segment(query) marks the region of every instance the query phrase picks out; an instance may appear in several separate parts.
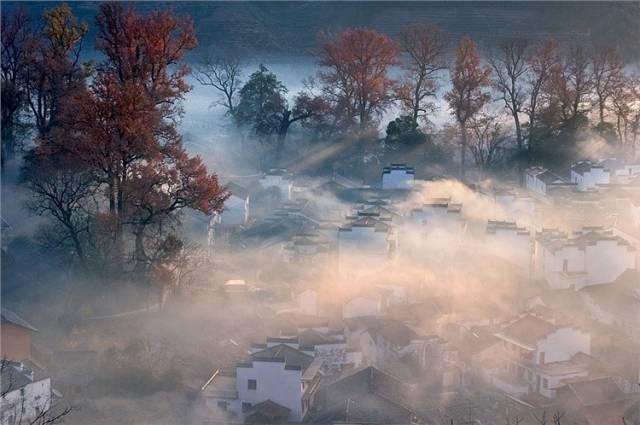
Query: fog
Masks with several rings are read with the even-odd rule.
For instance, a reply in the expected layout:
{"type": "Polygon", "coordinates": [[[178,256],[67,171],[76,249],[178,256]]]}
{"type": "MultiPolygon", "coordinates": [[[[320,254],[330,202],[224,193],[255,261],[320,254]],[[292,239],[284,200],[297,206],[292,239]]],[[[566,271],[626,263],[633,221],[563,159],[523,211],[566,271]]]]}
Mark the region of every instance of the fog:
{"type": "MultiPolygon", "coordinates": [[[[351,137],[314,141],[298,123],[291,128],[281,159],[273,160],[273,148],[247,129],[237,126],[218,101],[218,92],[190,77],[178,130],[190,155],[199,155],[223,185],[233,188],[224,211],[210,215],[186,209],[178,215],[186,270],[169,288],[147,277],[126,278],[133,260],[108,279],[88,279],[78,272],[66,245],[52,246],[44,230],[51,224],[47,217],[33,215],[26,206],[31,195],[19,180],[20,156],[3,163],[2,190],[3,247],[2,304],[34,326],[31,359],[42,376],[50,377],[60,404],[73,407],[62,423],[154,425],[239,424],[248,419],[245,410],[245,382],[238,382],[235,401],[213,394],[246,361],[257,363],[267,338],[300,338],[292,345],[316,359],[321,351],[300,347],[303,333],[312,329],[339,347],[341,363],[318,368],[318,390],[304,423],[435,424],[640,424],[640,209],[640,159],[610,143],[592,127],[578,135],[573,161],[591,160],[594,169],[607,169],[607,181],[580,192],[569,165],[550,167],[562,182],[546,182],[544,193],[527,181],[527,166],[514,156],[488,172],[472,165],[466,179],[458,179],[459,147],[443,95],[449,89],[448,70],[441,73],[428,135],[445,158],[429,157],[421,146],[397,153],[384,150],[385,125],[401,114],[397,105],[384,110],[370,139],[375,155],[352,148],[360,142],[351,137]],[[376,388],[372,372],[366,390],[353,383],[353,395],[342,396],[344,380],[370,366],[381,373],[383,384],[399,390],[390,395],[376,388]],[[401,169],[401,185],[385,187],[385,174],[401,169]],[[602,379],[612,386],[595,396],[600,387],[580,387],[602,379]],[[346,402],[346,414],[329,402],[335,394],[346,402]],[[614,158],[622,164],[617,170],[599,163],[614,158]],[[598,400],[580,405],[585,394],[598,400]],[[391,342],[407,333],[408,342],[391,342]]],[[[277,5],[240,4],[204,3],[202,16],[197,16],[198,5],[173,5],[193,13],[202,43],[188,58],[193,67],[204,50],[224,41],[242,46],[242,82],[263,63],[287,88],[289,102],[320,69],[310,50],[312,35],[292,24],[275,35],[277,5]],[[254,35],[218,28],[206,30],[207,22],[245,22],[244,11],[257,23],[254,35]],[[273,30],[273,38],[260,37],[273,30]]],[[[549,5],[519,8],[509,2],[506,16],[492,3],[460,6],[461,18],[486,46],[508,35],[519,35],[528,19],[555,21],[537,29],[536,38],[550,33],[565,41],[575,35],[589,40],[600,4],[562,31],[549,5]],[[495,34],[482,21],[485,15],[513,23],[495,34]]],[[[410,4],[384,5],[362,18],[354,4],[339,6],[355,13],[335,24],[312,18],[314,33],[360,24],[388,28],[389,34],[413,20],[410,4]]],[[[259,377],[258,388],[276,399],[291,390],[283,377],[259,377]]],[[[446,8],[438,16],[455,42],[462,29],[452,24],[456,14],[446,8]]],[[[317,3],[284,3],[286,13],[319,13],[317,3]]],[[[92,2],[72,5],[83,16],[94,12],[92,2]]],[[[637,60],[638,46],[622,46],[631,61],[637,60]]],[[[292,417],[265,420],[269,423],[300,423],[292,417]]],[[[625,44],[635,29],[621,24],[625,44]]],[[[503,113],[503,104],[494,102],[489,109],[503,113]]],[[[563,17],[574,10],[563,4],[563,17]]]]}

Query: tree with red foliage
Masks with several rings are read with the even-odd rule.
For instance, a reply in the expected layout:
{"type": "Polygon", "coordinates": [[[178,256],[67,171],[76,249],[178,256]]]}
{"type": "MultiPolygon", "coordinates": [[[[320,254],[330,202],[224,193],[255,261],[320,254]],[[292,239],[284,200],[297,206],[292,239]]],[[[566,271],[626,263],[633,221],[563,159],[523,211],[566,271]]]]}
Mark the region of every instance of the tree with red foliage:
{"type": "Polygon", "coordinates": [[[190,88],[184,79],[190,69],[182,62],[185,52],[197,45],[190,20],[178,17],[167,11],[156,11],[147,16],[137,15],[132,8],[118,3],[101,4],[96,21],[98,31],[97,48],[106,55],[106,60],[97,66],[97,73],[89,92],[72,97],[66,115],[77,140],[73,148],[76,154],[102,171],[103,182],[108,186],[109,206],[112,215],[125,218],[126,196],[125,189],[135,163],[159,155],[162,145],[176,140],[176,121],[181,111],[181,100],[190,88]]]}
{"type": "Polygon", "coordinates": [[[135,238],[135,258],[139,264],[144,264],[148,260],[145,248],[145,232],[151,226],[160,226],[167,222],[177,218],[176,213],[185,208],[190,208],[208,214],[220,211],[229,194],[218,183],[217,177],[213,174],[210,175],[200,157],[189,157],[179,142],[162,148],[158,156],[136,164],[133,168],[126,187],[127,199],[129,207],[126,219],[128,224],[132,225],[135,238]]]}
{"type": "Polygon", "coordinates": [[[197,43],[188,20],[176,17],[168,12],[155,12],[147,16],[141,16],[120,4],[101,5],[97,20],[98,30],[98,47],[106,54],[106,60],[98,65],[95,77],[87,90],[77,91],[67,98],[63,108],[64,126],[67,137],[64,143],[57,146],[59,151],[68,153],[94,171],[98,183],[105,189],[113,230],[113,238],[119,250],[123,249],[123,229],[130,226],[135,238],[135,258],[140,265],[146,266],[145,239],[149,227],[153,225],[162,230],[165,223],[178,221],[177,213],[184,208],[192,208],[207,213],[220,210],[227,194],[218,184],[216,176],[208,173],[200,158],[190,158],[182,146],[182,140],[176,129],[181,110],[181,101],[189,88],[184,79],[190,69],[182,62],[185,52],[197,43]]]}
{"type": "Polygon", "coordinates": [[[456,50],[455,66],[451,71],[451,77],[452,89],[444,95],[459,127],[461,137],[460,152],[460,175],[464,180],[465,170],[465,162],[467,143],[467,122],[478,114],[490,99],[489,93],[485,90],[490,84],[491,68],[482,65],[476,43],[468,37],[464,37],[456,50]]]}
{"type": "Polygon", "coordinates": [[[96,48],[107,56],[107,60],[99,66],[101,72],[113,74],[121,84],[132,82],[140,83],[162,112],[163,118],[169,118],[180,112],[179,102],[190,89],[185,80],[191,69],[183,61],[185,53],[197,46],[197,41],[190,18],[178,16],[167,10],[155,11],[146,16],[136,14],[133,8],[119,3],[114,2],[101,5],[96,21],[98,31],[96,48]]]}
{"type": "Polygon", "coordinates": [[[319,74],[325,96],[334,105],[334,109],[346,126],[350,125],[356,120],[363,129],[372,123],[373,117],[386,109],[392,100],[392,90],[394,82],[388,74],[389,68],[398,63],[399,45],[387,36],[371,29],[363,28],[352,28],[344,31],[337,36],[332,38],[322,33],[319,54],[319,64],[327,68],[319,74]]]}

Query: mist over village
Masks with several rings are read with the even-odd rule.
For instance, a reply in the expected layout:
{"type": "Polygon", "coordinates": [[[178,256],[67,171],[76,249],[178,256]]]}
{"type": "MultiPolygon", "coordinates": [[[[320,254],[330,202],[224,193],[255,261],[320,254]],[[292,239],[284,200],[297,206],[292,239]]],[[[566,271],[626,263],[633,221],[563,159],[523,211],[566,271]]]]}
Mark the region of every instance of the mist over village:
{"type": "Polygon", "coordinates": [[[640,425],[640,2],[147,2],[1,2],[1,234],[0,425],[237,425],[241,424],[398,425],[640,425]]]}

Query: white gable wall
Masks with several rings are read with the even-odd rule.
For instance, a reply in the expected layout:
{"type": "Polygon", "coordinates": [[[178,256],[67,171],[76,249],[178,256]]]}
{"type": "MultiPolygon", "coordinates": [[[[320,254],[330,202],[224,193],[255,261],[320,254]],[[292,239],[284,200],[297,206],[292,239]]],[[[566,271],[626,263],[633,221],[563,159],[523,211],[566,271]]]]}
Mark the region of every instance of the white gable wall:
{"type": "Polygon", "coordinates": [[[393,169],[389,171],[382,174],[382,189],[409,189],[413,188],[414,182],[414,173],[409,173],[405,170],[395,170],[393,169]]]}
{"type": "Polygon", "coordinates": [[[571,182],[577,184],[577,191],[585,191],[598,188],[598,185],[610,183],[610,175],[609,171],[598,167],[592,167],[589,171],[585,171],[582,175],[572,170],[571,171],[571,182]]]}
{"type": "Polygon", "coordinates": [[[238,397],[240,401],[239,408],[241,408],[241,403],[250,403],[253,405],[270,399],[275,402],[292,410],[289,419],[293,421],[302,421],[302,374],[301,370],[295,370],[285,369],[285,362],[266,362],[253,360],[253,367],[237,367],[236,372],[236,382],[238,397]],[[256,390],[248,390],[248,379],[256,379],[256,390]]]}
{"type": "Polygon", "coordinates": [[[249,215],[249,198],[243,199],[232,194],[224,203],[224,209],[220,216],[220,222],[222,226],[232,226],[243,225],[247,223],[249,215]]]}
{"type": "Polygon", "coordinates": [[[540,363],[540,353],[544,352],[544,363],[549,363],[569,360],[574,355],[581,352],[586,354],[590,354],[590,348],[591,341],[589,333],[570,327],[562,327],[537,342],[536,346],[535,359],[536,363],[540,363]]]}

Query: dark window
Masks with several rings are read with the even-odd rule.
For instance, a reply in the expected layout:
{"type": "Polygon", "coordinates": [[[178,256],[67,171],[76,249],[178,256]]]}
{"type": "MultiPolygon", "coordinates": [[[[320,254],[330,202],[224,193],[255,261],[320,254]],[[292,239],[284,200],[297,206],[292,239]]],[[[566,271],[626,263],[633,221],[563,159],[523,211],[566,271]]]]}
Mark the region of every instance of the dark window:
{"type": "Polygon", "coordinates": [[[228,406],[228,402],[224,401],[218,401],[217,404],[218,408],[219,408],[223,410],[227,410],[228,406]]]}
{"type": "Polygon", "coordinates": [[[545,352],[540,352],[539,355],[539,364],[544,364],[545,362],[545,352]]]}
{"type": "Polygon", "coordinates": [[[257,388],[257,381],[254,379],[249,379],[248,382],[248,389],[251,390],[256,390],[257,388]]]}
{"type": "Polygon", "coordinates": [[[568,272],[568,260],[564,259],[566,260],[563,260],[563,272],[568,272]]]}
{"type": "Polygon", "coordinates": [[[545,378],[543,378],[543,388],[547,389],[548,387],[548,380],[545,378]]]}
{"type": "Polygon", "coordinates": [[[253,404],[244,402],[242,404],[242,412],[246,412],[250,410],[253,404]]]}

